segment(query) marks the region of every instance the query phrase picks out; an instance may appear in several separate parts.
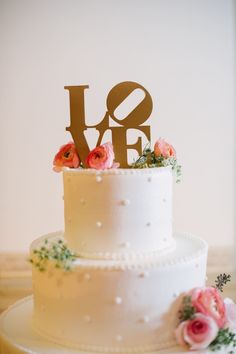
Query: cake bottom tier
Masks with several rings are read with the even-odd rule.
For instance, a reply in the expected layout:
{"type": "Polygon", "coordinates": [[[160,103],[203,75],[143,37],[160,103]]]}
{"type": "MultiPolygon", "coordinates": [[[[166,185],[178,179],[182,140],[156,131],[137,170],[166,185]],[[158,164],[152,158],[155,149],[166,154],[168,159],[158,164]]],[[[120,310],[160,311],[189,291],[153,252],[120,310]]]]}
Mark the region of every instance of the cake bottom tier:
{"type": "MultiPolygon", "coordinates": [[[[74,354],[85,354],[85,352],[59,345],[47,340],[39,335],[33,330],[32,325],[33,299],[31,296],[18,301],[3,313],[0,316],[0,354],[74,354]]],[[[177,346],[166,349],[160,350],[147,354],[189,354],[194,353],[183,349],[183,348],[177,346]]],[[[213,354],[224,354],[230,352],[235,353],[235,347],[228,348],[222,347],[221,349],[213,354]]],[[[212,352],[207,350],[193,352],[197,354],[212,354],[212,352]]]]}
{"type": "MultiPolygon", "coordinates": [[[[207,246],[205,242],[195,237],[187,235],[175,235],[177,249],[157,259],[129,261],[117,261],[77,259],[70,271],[55,268],[53,261],[48,261],[45,272],[40,272],[37,268],[33,269],[34,310],[33,323],[34,328],[39,334],[56,343],[84,351],[108,353],[119,352],[148,352],[160,350],[175,345],[174,332],[178,322],[178,314],[182,294],[194,287],[204,285],[206,274],[207,246]]],[[[37,239],[33,244],[33,248],[40,248],[47,238],[49,243],[62,236],[59,232],[37,239]]]]}

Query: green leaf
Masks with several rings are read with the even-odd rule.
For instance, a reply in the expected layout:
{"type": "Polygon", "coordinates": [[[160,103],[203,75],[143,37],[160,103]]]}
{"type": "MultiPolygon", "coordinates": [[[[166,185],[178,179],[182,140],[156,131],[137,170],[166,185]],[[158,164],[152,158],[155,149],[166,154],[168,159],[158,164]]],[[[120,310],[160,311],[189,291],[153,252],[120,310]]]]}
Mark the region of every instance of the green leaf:
{"type": "Polygon", "coordinates": [[[231,280],[231,275],[229,275],[225,273],[218,275],[216,280],[215,281],[215,286],[213,286],[221,292],[223,292],[224,285],[226,285],[228,281],[229,283],[231,280]]]}
{"type": "Polygon", "coordinates": [[[141,156],[138,157],[136,161],[133,162],[132,167],[135,168],[145,168],[164,167],[171,166],[172,169],[175,174],[176,178],[176,183],[179,183],[181,179],[181,168],[180,164],[179,166],[175,157],[163,158],[165,157],[161,156],[156,157],[154,151],[151,151],[150,146],[150,142],[144,149],[141,156]]]}
{"type": "Polygon", "coordinates": [[[181,322],[184,321],[188,320],[193,318],[195,313],[196,313],[196,309],[192,306],[191,297],[189,296],[185,296],[183,299],[181,311],[180,309],[179,314],[179,318],[181,322]]]}
{"type": "Polygon", "coordinates": [[[44,241],[45,246],[40,247],[39,249],[33,250],[34,257],[29,260],[38,270],[42,272],[46,270],[46,266],[48,261],[50,260],[55,263],[55,267],[63,269],[66,271],[70,270],[73,264],[73,262],[78,256],[72,251],[68,247],[63,241],[64,240],[60,239],[55,242],[49,243],[44,241]]]}
{"type": "MultiPolygon", "coordinates": [[[[224,329],[219,329],[218,334],[214,341],[210,344],[209,348],[213,351],[217,351],[221,349],[223,345],[224,346],[228,347],[227,346],[231,345],[234,347],[236,347],[236,334],[232,332],[230,332],[232,331],[228,328],[224,329]]],[[[233,351],[229,351],[228,354],[230,354],[234,353],[233,351]]]]}

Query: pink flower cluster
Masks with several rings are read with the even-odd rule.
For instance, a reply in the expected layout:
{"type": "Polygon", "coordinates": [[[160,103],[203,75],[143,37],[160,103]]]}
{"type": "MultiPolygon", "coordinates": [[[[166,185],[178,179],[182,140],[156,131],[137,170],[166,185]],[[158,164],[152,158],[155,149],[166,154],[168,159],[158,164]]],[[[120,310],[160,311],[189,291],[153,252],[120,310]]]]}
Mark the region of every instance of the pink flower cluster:
{"type": "Polygon", "coordinates": [[[196,350],[205,349],[214,341],[218,334],[219,329],[228,328],[232,330],[236,330],[236,304],[230,299],[223,300],[218,291],[212,287],[206,287],[204,288],[196,288],[189,292],[186,296],[190,297],[191,301],[191,304],[195,310],[195,314],[190,319],[180,322],[180,323],[175,332],[176,338],[178,343],[183,346],[186,346],[192,350],[196,350]]]}
{"type": "Polygon", "coordinates": [[[61,171],[63,166],[72,168],[76,168],[80,166],[80,161],[77,153],[75,145],[72,141],[67,144],[62,146],[54,158],[53,164],[55,168],[53,168],[55,172],[59,172],[61,171]]]}
{"type": "Polygon", "coordinates": [[[114,162],[114,158],[115,158],[113,149],[113,145],[109,142],[97,147],[90,152],[86,160],[86,164],[89,168],[100,169],[105,170],[103,169],[117,168],[119,167],[119,163],[114,162]]]}
{"type": "Polygon", "coordinates": [[[163,138],[159,138],[156,142],[154,146],[154,153],[156,157],[161,157],[161,156],[165,158],[166,159],[170,157],[172,157],[176,158],[176,152],[173,146],[165,141],[163,138]]]}
{"type": "MultiPolygon", "coordinates": [[[[114,158],[115,158],[112,144],[109,142],[97,147],[90,152],[86,159],[86,167],[102,170],[107,169],[120,167],[118,163],[114,162],[114,158]]],[[[72,141],[67,144],[62,146],[59,151],[56,155],[53,162],[54,166],[53,171],[60,172],[64,166],[71,168],[78,168],[81,162],[77,153],[75,145],[72,141]]]]}

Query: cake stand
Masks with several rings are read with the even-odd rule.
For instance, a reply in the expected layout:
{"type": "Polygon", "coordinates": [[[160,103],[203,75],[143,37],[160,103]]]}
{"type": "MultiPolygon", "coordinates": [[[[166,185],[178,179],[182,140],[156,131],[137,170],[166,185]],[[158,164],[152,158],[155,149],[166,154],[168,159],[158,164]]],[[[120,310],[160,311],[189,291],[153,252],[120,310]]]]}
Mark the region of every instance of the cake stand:
{"type": "MultiPolygon", "coordinates": [[[[87,353],[83,353],[75,349],[72,349],[60,346],[41,337],[33,331],[32,324],[33,302],[33,297],[29,296],[17,302],[0,315],[0,354],[89,354],[87,353]]],[[[172,349],[158,351],[158,353],[149,353],[152,354],[185,354],[190,353],[180,348],[170,348],[172,349]]],[[[205,354],[210,353],[207,351],[202,351],[197,354],[205,354]]],[[[218,353],[221,354],[225,354],[229,352],[224,350],[218,353]]]]}

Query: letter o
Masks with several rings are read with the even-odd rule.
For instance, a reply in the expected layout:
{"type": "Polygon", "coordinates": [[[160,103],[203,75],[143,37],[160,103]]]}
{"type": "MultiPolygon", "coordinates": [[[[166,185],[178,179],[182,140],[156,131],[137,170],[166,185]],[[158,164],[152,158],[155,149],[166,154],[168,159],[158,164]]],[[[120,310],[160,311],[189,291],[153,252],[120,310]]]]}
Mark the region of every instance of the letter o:
{"type": "Polygon", "coordinates": [[[142,124],[148,119],[151,114],[153,105],[152,103],[152,99],[148,91],[144,87],[137,83],[129,81],[125,81],[118,84],[111,89],[107,97],[107,106],[108,112],[111,118],[119,124],[124,126],[127,128],[134,128],[142,124]],[[115,117],[114,113],[117,107],[136,89],[140,89],[145,92],[145,96],[143,100],[127,115],[127,117],[121,120],[115,117]]]}

